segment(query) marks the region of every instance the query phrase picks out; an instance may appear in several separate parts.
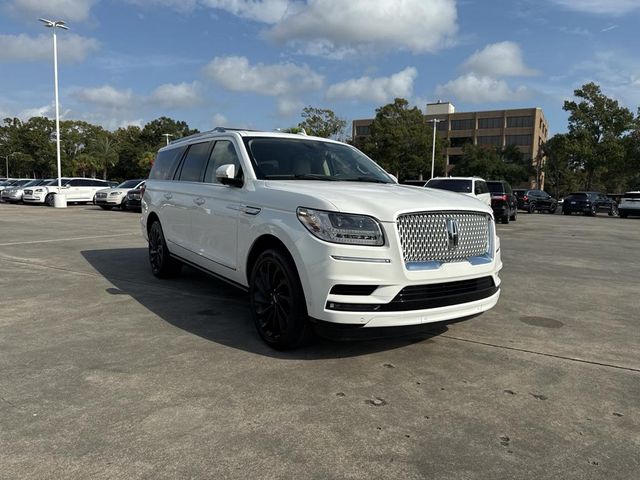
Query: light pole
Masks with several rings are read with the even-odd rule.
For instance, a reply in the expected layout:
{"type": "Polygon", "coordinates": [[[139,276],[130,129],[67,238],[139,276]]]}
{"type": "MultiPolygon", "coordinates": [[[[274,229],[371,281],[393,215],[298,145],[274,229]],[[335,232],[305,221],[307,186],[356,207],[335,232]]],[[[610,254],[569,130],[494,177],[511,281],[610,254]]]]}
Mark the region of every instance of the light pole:
{"type": "Polygon", "coordinates": [[[166,140],[166,145],[169,145],[169,138],[175,136],[172,134],[165,133],[161,135],[165,136],[166,140]]]}
{"type": "Polygon", "coordinates": [[[13,152],[5,156],[6,166],[6,178],[9,179],[9,157],[10,157],[18,154],[22,152],[13,152]]]}
{"type": "Polygon", "coordinates": [[[69,30],[64,21],[53,21],[46,19],[40,18],[39,21],[43,22],[44,26],[52,29],[53,35],[54,63],[54,81],[55,103],[56,127],[56,146],[57,162],[58,184],[58,193],[54,198],[54,207],[61,208],[66,208],[66,197],[61,194],[61,162],[60,139],[59,116],[58,80],[57,51],[57,45],[56,28],[60,28],[65,30],[69,30]]]}
{"type": "Polygon", "coordinates": [[[430,179],[434,177],[435,152],[436,134],[436,127],[437,123],[441,122],[443,120],[434,118],[428,121],[433,123],[433,136],[432,149],[431,170],[431,175],[430,179]]]}

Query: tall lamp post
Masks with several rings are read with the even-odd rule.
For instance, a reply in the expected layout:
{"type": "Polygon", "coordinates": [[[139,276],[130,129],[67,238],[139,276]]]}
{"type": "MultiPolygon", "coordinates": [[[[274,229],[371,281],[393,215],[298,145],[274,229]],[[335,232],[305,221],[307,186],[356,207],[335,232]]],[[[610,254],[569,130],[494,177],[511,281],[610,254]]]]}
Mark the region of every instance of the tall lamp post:
{"type": "Polygon", "coordinates": [[[9,179],[9,157],[10,157],[18,154],[22,152],[13,152],[5,156],[6,166],[6,178],[9,179]]]}
{"type": "Polygon", "coordinates": [[[59,208],[66,208],[66,198],[61,192],[61,158],[60,139],[59,116],[58,80],[57,44],[56,29],[60,28],[65,30],[69,30],[64,21],[57,20],[56,21],[40,18],[39,21],[43,22],[44,26],[52,29],[53,35],[54,65],[54,81],[55,103],[56,127],[56,143],[57,163],[58,185],[58,193],[54,198],[54,207],[59,208]]]}
{"type": "Polygon", "coordinates": [[[430,179],[434,177],[435,153],[436,135],[436,127],[437,123],[441,122],[443,120],[434,118],[428,121],[433,123],[433,136],[432,149],[431,170],[431,175],[430,179]]]}
{"type": "Polygon", "coordinates": [[[166,145],[169,145],[169,138],[174,136],[173,134],[165,133],[164,133],[161,135],[165,136],[166,140],[166,145]]]}

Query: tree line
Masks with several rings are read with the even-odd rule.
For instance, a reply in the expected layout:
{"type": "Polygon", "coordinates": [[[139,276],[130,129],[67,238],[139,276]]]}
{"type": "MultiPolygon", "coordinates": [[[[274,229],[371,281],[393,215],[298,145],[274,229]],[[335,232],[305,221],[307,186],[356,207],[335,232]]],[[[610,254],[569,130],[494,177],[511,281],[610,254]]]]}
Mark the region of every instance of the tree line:
{"type": "MultiPolygon", "coordinates": [[[[480,176],[484,178],[508,180],[513,186],[525,186],[544,177],[547,190],[557,197],[562,197],[574,190],[598,190],[611,193],[640,188],[640,107],[636,116],[627,108],[603,94],[599,86],[589,82],[573,92],[576,100],[564,101],[563,109],[569,113],[567,133],[555,135],[542,145],[540,157],[534,159],[528,158],[515,146],[498,147],[466,144],[461,157],[449,171],[445,171],[445,151],[448,146],[447,139],[437,136],[435,142],[435,175],[480,176]]],[[[284,130],[346,141],[354,144],[401,181],[430,178],[434,128],[426,121],[419,107],[411,107],[406,99],[396,98],[394,102],[378,107],[367,136],[355,136],[353,141],[345,137],[346,121],[338,117],[332,110],[308,106],[303,109],[299,125],[284,130]]],[[[63,174],[117,179],[146,177],[158,149],[166,143],[166,136],[174,140],[198,132],[183,121],[160,117],[141,127],[130,126],[111,131],[84,121],[66,120],[61,122],[61,158],[63,174]]],[[[6,118],[0,129],[0,157],[9,161],[9,175],[27,177],[51,177],[56,175],[55,122],[43,117],[34,117],[24,122],[16,118],[6,118]]]]}

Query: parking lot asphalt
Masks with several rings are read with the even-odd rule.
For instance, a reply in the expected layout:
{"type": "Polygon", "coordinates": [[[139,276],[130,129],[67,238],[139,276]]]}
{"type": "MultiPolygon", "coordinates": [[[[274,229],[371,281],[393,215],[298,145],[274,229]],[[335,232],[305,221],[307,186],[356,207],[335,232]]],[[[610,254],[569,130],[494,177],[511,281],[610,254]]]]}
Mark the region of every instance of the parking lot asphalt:
{"type": "Polygon", "coordinates": [[[504,263],[501,300],[495,309],[475,318],[407,337],[356,342],[318,341],[306,348],[287,353],[274,352],[262,344],[252,325],[245,294],[189,268],[176,280],[158,280],[151,276],[137,214],[79,206],[62,209],[0,204],[0,478],[133,479],[191,478],[429,479],[636,479],[640,470],[640,318],[639,272],[640,219],[520,213],[517,222],[498,226],[504,263]]]}

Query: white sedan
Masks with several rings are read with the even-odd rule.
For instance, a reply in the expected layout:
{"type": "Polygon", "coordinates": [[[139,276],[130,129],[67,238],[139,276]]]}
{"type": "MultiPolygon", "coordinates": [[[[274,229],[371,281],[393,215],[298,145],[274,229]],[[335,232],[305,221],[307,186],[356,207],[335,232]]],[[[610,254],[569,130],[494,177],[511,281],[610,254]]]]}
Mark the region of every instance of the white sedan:
{"type": "Polygon", "coordinates": [[[126,180],[114,188],[110,188],[99,190],[94,197],[94,203],[103,209],[110,210],[114,207],[119,207],[123,210],[127,210],[128,206],[127,194],[130,190],[139,188],[141,184],[146,180],[143,179],[126,180]]]}

